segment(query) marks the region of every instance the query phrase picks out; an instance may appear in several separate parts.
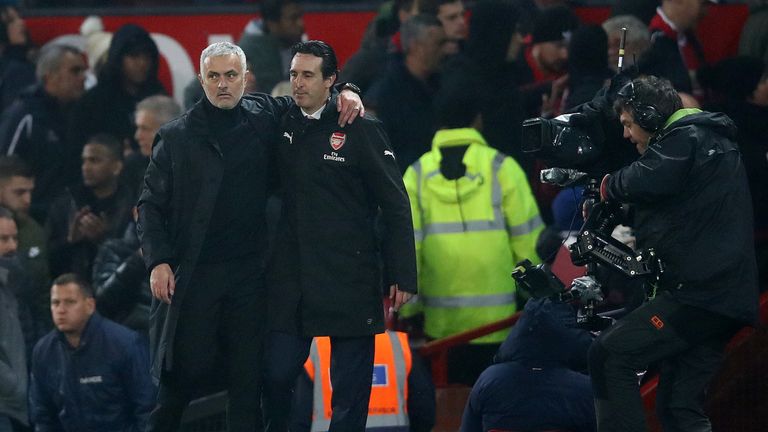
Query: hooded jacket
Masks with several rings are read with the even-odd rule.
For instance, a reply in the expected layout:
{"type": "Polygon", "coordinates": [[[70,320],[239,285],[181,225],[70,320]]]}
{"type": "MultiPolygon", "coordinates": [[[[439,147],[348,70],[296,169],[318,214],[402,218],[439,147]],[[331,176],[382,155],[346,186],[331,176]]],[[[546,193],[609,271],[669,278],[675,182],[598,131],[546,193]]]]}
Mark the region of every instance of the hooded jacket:
{"type": "MultiPolygon", "coordinates": [[[[515,283],[509,276],[517,262],[525,258],[538,261],[534,246],[543,226],[537,206],[522,170],[514,160],[489,147],[479,132],[470,128],[440,130],[434,137],[432,149],[409,168],[404,177],[411,203],[416,244],[420,292],[419,299],[424,308],[426,333],[433,338],[445,337],[508,317],[516,311],[515,283]],[[442,147],[468,146],[462,160],[466,168],[464,175],[456,180],[448,180],[441,171],[442,147]]],[[[477,339],[474,343],[499,343],[506,337],[506,330],[477,339]]]]}
{"type": "Polygon", "coordinates": [[[145,98],[154,95],[167,93],[158,79],[159,55],[158,48],[146,30],[134,24],[125,24],[113,36],[108,53],[108,58],[100,73],[98,83],[84,95],[74,112],[71,134],[73,143],[80,150],[88,138],[98,133],[108,133],[123,141],[127,139],[133,142],[134,127],[133,118],[136,104],[145,98]],[[146,80],[138,89],[135,94],[128,93],[123,86],[122,60],[125,56],[137,53],[145,53],[149,55],[151,63],[146,80]]]}
{"type": "Polygon", "coordinates": [[[521,317],[501,346],[495,358],[495,363],[482,373],[473,387],[462,420],[461,432],[478,432],[490,430],[565,430],[577,432],[593,432],[596,426],[590,377],[579,372],[587,368],[587,353],[592,341],[591,335],[587,330],[576,328],[576,311],[570,304],[557,302],[544,298],[529,300],[521,317]]]}
{"type": "Polygon", "coordinates": [[[659,288],[668,290],[681,303],[705,309],[747,323],[756,322],[758,301],[757,272],[754,250],[751,200],[744,166],[735,140],[736,128],[732,120],[723,114],[682,109],[669,118],[661,132],[653,138],[647,150],[638,160],[607,178],[605,185],[607,198],[634,204],[637,247],[654,248],[665,268],[659,288]]]}

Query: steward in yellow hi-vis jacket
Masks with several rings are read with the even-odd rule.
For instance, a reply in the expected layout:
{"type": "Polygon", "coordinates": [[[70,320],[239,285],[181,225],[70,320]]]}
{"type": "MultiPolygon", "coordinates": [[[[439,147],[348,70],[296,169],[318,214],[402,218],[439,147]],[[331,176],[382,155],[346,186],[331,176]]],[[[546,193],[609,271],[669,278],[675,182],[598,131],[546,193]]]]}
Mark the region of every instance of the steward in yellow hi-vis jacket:
{"type": "MultiPolygon", "coordinates": [[[[411,201],[418,265],[419,301],[424,313],[424,331],[430,338],[442,338],[510,316],[516,311],[515,285],[510,275],[517,262],[525,258],[538,261],[534,246],[544,226],[525,174],[516,161],[488,146],[481,134],[474,128],[439,129],[434,138],[431,151],[424,155],[405,172],[404,181],[411,201]],[[453,169],[448,162],[449,158],[454,158],[453,169]]],[[[501,343],[509,331],[504,330],[476,339],[472,343],[501,343]]]]}

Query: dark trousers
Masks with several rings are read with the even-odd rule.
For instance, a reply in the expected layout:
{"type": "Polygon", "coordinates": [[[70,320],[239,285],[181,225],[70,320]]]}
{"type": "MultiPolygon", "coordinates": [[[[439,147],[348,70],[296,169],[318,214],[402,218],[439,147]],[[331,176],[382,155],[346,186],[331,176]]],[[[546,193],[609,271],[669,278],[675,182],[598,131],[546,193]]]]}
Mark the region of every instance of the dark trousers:
{"type": "Polygon", "coordinates": [[[643,432],[647,430],[637,373],[646,369],[649,364],[658,362],[660,369],[660,379],[657,391],[657,413],[665,432],[688,432],[711,431],[711,425],[702,408],[707,386],[721,363],[725,344],[740,326],[735,321],[712,312],[679,303],[666,291],[632,312],[601,333],[589,350],[589,366],[595,397],[598,431],[643,432]]]}
{"type": "MultiPolygon", "coordinates": [[[[329,431],[338,432],[361,432],[365,430],[372,382],[375,338],[371,335],[359,337],[331,337],[331,362],[330,373],[333,392],[331,403],[333,411],[329,431]]],[[[293,389],[309,353],[312,339],[278,332],[269,332],[265,357],[264,412],[267,432],[286,432],[288,428],[293,389]]]]}
{"type": "Polygon", "coordinates": [[[181,306],[174,342],[174,362],[172,371],[164,371],[161,378],[157,405],[150,416],[148,431],[177,431],[185,408],[193,398],[201,396],[201,389],[210,388],[213,383],[223,383],[228,391],[227,422],[229,432],[248,432],[264,430],[260,407],[262,358],[264,337],[265,295],[262,266],[257,259],[243,259],[223,263],[198,266],[191,279],[181,306]]]}

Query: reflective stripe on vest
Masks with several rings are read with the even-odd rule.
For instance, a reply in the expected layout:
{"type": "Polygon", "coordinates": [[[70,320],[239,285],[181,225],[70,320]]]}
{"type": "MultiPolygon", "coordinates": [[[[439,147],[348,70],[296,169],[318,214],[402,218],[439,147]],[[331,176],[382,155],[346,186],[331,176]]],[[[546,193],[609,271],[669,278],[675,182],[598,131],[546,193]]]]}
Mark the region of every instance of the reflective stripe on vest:
{"type": "MultiPolygon", "coordinates": [[[[537,214],[529,220],[517,225],[506,227],[502,206],[503,196],[501,186],[497,175],[506,156],[498,152],[493,159],[491,179],[492,191],[491,197],[494,216],[493,220],[474,220],[459,222],[426,223],[422,218],[421,229],[414,230],[415,241],[423,241],[426,236],[434,234],[447,234],[467,232],[494,231],[506,230],[510,236],[518,236],[528,234],[543,224],[541,217],[537,214]]],[[[417,177],[417,204],[423,219],[422,188],[422,171],[421,162],[418,161],[412,165],[417,177]]],[[[441,173],[439,169],[426,174],[424,181],[441,173]]]]}
{"type": "MultiPolygon", "coordinates": [[[[369,403],[369,411],[366,424],[366,429],[380,428],[387,428],[392,431],[401,430],[407,432],[409,423],[407,412],[407,379],[411,363],[410,352],[407,345],[407,336],[403,333],[388,331],[384,333],[376,335],[375,343],[376,347],[375,362],[385,372],[385,376],[379,377],[389,381],[389,368],[394,369],[394,380],[395,388],[385,386],[396,395],[389,402],[377,403],[373,389],[369,403]],[[391,346],[391,356],[386,357],[386,361],[381,358],[390,353],[386,345],[391,346]],[[385,406],[394,402],[395,406],[385,406]],[[378,409],[383,412],[371,412],[378,409]],[[400,338],[404,339],[405,348],[400,338]]],[[[308,361],[304,366],[313,381],[313,415],[311,432],[327,431],[330,427],[331,411],[330,403],[332,395],[325,386],[330,385],[330,340],[326,337],[313,339],[308,361]],[[322,343],[322,348],[317,346],[322,343]]],[[[374,377],[378,376],[374,370],[374,377]]]]}

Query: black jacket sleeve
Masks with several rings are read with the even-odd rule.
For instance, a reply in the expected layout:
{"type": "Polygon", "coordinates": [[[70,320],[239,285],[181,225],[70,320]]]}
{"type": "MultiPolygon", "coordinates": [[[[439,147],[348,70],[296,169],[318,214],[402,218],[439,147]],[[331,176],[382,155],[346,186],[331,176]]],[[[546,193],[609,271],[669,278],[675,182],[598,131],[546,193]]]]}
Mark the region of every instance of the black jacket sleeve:
{"type": "Polygon", "coordinates": [[[373,198],[380,208],[385,231],[382,248],[384,262],[387,270],[387,285],[398,284],[400,290],[413,293],[417,292],[416,273],[415,242],[409,200],[397,162],[381,122],[369,119],[359,119],[363,142],[358,151],[365,152],[361,157],[361,169],[365,184],[373,194],[373,198]]]}
{"type": "Polygon", "coordinates": [[[150,270],[160,263],[174,264],[176,259],[168,230],[168,218],[170,210],[173,186],[172,164],[170,143],[162,138],[162,130],[156,136],[150,161],[145,174],[144,187],[138,202],[138,215],[137,230],[141,244],[145,266],[150,270]]]}
{"type": "Polygon", "coordinates": [[[683,189],[691,167],[694,140],[675,130],[658,141],[651,144],[641,158],[606,179],[606,192],[608,197],[621,202],[638,203],[649,203],[675,195],[683,189]]]}
{"type": "Polygon", "coordinates": [[[94,262],[93,271],[93,283],[96,294],[98,310],[108,318],[115,320],[120,313],[130,311],[138,299],[145,278],[147,278],[147,273],[142,260],[136,249],[121,239],[108,240],[100,247],[94,262]]]}

